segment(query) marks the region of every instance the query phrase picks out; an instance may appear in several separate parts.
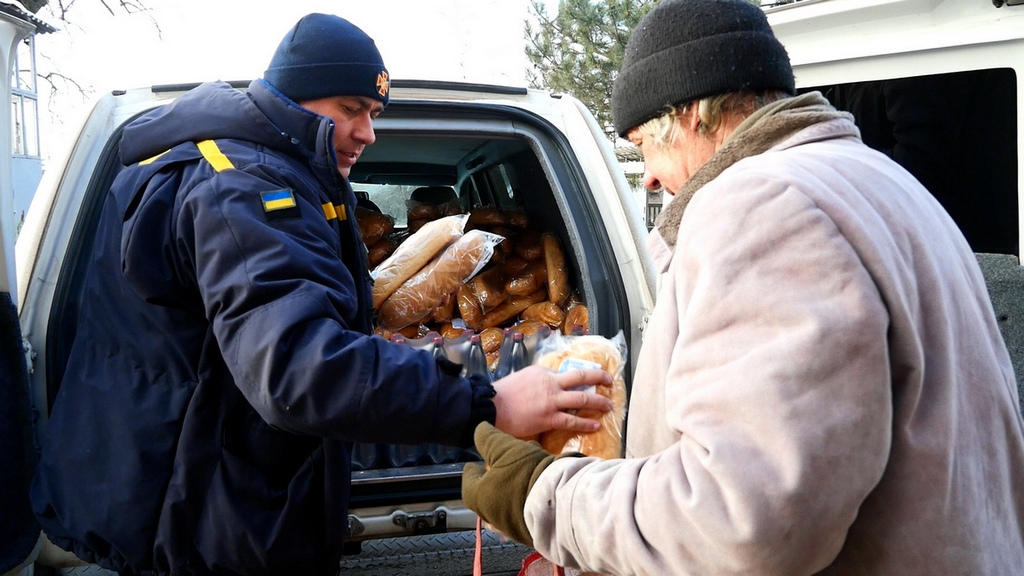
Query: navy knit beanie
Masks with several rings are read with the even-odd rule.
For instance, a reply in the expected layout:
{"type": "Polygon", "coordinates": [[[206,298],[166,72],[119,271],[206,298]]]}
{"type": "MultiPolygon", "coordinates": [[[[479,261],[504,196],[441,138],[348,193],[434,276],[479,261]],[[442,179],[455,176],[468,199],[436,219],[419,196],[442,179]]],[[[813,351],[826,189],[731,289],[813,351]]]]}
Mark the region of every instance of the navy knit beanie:
{"type": "Polygon", "coordinates": [[[389,100],[390,78],[373,40],[358,27],[338,16],[314,13],[301,18],[281,41],[263,78],[295,102],[335,96],[366,96],[380,101],[386,106],[389,100]]]}
{"type": "Polygon", "coordinates": [[[787,53],[772,31],[762,10],[747,0],[663,0],[644,17],[633,32],[627,44],[621,71],[613,83],[612,110],[614,128],[621,137],[635,127],[664,113],[668,107],[712,96],[745,90],[760,91],[775,88],[795,95],[795,81],[787,53]]]}

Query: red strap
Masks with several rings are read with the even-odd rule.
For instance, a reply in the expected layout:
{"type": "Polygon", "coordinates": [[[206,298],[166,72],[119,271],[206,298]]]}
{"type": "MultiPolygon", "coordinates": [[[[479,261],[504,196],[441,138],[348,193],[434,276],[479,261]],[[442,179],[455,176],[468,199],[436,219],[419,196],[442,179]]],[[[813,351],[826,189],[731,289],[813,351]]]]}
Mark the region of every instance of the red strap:
{"type": "Polygon", "coordinates": [[[478,517],[476,521],[476,526],[475,549],[474,557],[473,576],[482,576],[482,520],[478,517]]]}

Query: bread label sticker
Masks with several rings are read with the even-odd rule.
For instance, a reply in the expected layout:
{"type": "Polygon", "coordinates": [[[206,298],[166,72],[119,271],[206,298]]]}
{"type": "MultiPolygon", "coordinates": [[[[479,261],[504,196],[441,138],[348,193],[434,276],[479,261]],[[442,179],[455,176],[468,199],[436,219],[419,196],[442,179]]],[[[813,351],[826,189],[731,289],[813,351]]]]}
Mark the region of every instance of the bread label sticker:
{"type": "MultiPolygon", "coordinates": [[[[601,365],[598,363],[581,359],[580,358],[568,357],[559,365],[558,373],[563,373],[572,370],[595,369],[601,369],[601,365]]],[[[583,391],[589,393],[596,393],[596,387],[593,385],[581,385],[567,389],[573,391],[583,391]]]]}
{"type": "Polygon", "coordinates": [[[601,365],[598,363],[577,358],[569,357],[564,360],[560,365],[558,371],[560,374],[571,370],[594,369],[600,369],[601,365]]]}

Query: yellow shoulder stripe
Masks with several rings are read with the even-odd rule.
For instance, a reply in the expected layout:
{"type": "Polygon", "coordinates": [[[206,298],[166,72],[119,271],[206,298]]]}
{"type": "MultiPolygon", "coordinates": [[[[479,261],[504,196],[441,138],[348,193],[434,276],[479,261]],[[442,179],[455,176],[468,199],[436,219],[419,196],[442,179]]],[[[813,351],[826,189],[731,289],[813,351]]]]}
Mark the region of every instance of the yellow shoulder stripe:
{"type": "Polygon", "coordinates": [[[144,160],[138,163],[140,165],[146,165],[151,163],[170,151],[171,150],[167,150],[156,155],[144,160]]]}
{"type": "Polygon", "coordinates": [[[207,140],[197,143],[197,147],[203,156],[218,173],[225,170],[234,169],[234,167],[230,160],[221,152],[219,148],[213,140],[207,140]]]}
{"type": "Polygon", "coordinates": [[[326,218],[329,221],[339,217],[341,221],[347,220],[347,212],[345,204],[333,205],[330,203],[323,203],[322,208],[326,218]]]}

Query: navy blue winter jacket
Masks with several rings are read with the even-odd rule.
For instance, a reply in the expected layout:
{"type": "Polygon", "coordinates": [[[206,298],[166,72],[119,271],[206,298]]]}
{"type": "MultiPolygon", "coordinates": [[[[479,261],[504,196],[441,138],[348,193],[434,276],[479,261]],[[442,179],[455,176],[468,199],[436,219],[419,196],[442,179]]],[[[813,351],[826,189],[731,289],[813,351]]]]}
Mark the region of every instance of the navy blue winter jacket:
{"type": "Polygon", "coordinates": [[[125,166],[106,198],[86,282],[78,330],[48,427],[44,451],[32,491],[33,509],[51,540],[86,560],[129,574],[328,574],[336,572],[346,526],[352,442],[471,444],[472,430],[482,419],[494,420],[493,390],[487,382],[460,378],[457,366],[372,335],[372,302],[365,250],[352,217],[355,195],[336,169],[330,120],[304,110],[259,79],[245,93],[220,82],[201,85],[167,106],[134,120],[124,131],[120,152],[125,166]]]}

